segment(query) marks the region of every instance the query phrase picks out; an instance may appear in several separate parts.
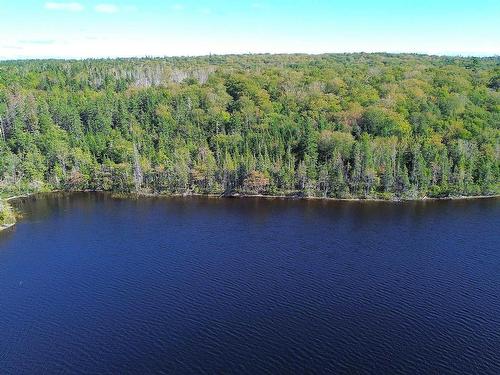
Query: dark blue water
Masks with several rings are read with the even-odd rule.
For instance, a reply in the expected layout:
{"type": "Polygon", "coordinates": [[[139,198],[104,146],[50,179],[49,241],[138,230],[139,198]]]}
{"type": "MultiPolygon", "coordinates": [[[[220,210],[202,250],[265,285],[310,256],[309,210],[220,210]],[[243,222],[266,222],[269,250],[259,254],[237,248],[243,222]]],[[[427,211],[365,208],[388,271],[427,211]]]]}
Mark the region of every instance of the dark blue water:
{"type": "Polygon", "coordinates": [[[500,200],[487,200],[419,203],[315,202],[243,199],[164,199],[114,200],[103,194],[44,196],[16,203],[26,216],[14,229],[0,234],[0,374],[65,374],[226,373],[451,374],[500,374],[500,200]]]}

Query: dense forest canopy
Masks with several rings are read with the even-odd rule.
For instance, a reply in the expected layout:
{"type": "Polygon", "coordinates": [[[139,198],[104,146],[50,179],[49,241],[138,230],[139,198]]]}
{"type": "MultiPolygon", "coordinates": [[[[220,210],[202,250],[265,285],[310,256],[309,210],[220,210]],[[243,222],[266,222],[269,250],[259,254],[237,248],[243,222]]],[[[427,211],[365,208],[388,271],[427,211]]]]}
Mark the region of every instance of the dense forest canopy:
{"type": "Polygon", "coordinates": [[[389,199],[499,194],[500,168],[500,58],[470,58],[377,54],[313,55],[260,55],[67,61],[56,60],[0,62],[0,191],[4,194],[59,189],[157,193],[276,194],[345,198],[356,197],[389,199]]]}

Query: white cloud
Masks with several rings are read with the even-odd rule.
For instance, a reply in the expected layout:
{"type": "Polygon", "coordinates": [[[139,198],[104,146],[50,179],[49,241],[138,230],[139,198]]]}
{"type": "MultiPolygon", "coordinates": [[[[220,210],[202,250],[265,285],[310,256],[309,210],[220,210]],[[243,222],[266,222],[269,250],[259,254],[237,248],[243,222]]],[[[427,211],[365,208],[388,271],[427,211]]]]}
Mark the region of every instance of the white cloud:
{"type": "Polygon", "coordinates": [[[41,45],[45,44],[46,45],[50,44],[54,44],[56,41],[52,39],[29,39],[25,40],[19,40],[18,43],[21,44],[28,44],[41,45]]]}
{"type": "Polygon", "coordinates": [[[23,47],[22,47],[15,45],[2,45],[1,47],[0,45],[0,49],[11,50],[23,50],[23,47]]]}
{"type": "Polygon", "coordinates": [[[176,11],[180,11],[185,9],[185,6],[182,4],[177,3],[179,4],[174,4],[171,8],[176,11]]]}
{"type": "Polygon", "coordinates": [[[94,7],[95,11],[101,13],[109,13],[107,14],[117,13],[119,10],[118,6],[117,6],[113,4],[99,4],[94,7]]]}
{"type": "Polygon", "coordinates": [[[75,2],[48,2],[46,3],[45,4],[45,8],[49,10],[61,10],[75,12],[79,12],[84,10],[84,6],[79,3],[75,2]]]}

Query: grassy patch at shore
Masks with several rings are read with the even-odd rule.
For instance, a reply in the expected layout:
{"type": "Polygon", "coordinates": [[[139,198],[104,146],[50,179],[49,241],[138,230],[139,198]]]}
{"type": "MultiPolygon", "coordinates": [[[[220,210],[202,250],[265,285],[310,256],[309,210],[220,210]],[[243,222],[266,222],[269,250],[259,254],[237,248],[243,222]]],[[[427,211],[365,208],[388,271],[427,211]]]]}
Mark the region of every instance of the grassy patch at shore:
{"type": "Polygon", "coordinates": [[[4,201],[0,201],[0,227],[5,226],[9,226],[15,223],[16,221],[15,213],[11,207],[8,203],[4,201]]]}

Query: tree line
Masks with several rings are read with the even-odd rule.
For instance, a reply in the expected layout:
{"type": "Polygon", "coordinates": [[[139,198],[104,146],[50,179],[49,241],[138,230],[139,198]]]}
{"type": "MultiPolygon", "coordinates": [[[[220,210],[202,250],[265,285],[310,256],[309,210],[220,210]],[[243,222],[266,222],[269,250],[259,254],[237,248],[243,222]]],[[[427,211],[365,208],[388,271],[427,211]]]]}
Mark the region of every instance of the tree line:
{"type": "Polygon", "coordinates": [[[471,58],[378,54],[339,54],[318,56],[296,55],[258,55],[68,61],[52,60],[0,62],[0,190],[3,194],[57,189],[152,193],[249,194],[293,195],[341,198],[409,198],[486,195],[498,194],[500,190],[500,58],[471,58]]]}

